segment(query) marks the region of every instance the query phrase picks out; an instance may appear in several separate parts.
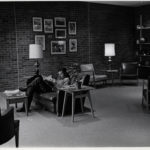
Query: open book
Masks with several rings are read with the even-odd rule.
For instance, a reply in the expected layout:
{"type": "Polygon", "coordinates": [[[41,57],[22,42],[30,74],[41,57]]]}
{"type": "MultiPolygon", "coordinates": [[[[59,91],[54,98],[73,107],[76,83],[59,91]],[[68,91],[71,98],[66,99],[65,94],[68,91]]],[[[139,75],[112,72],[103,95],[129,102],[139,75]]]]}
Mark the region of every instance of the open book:
{"type": "Polygon", "coordinates": [[[4,93],[5,94],[8,96],[21,96],[25,95],[25,92],[22,92],[18,89],[14,89],[16,90],[5,90],[4,93]]]}

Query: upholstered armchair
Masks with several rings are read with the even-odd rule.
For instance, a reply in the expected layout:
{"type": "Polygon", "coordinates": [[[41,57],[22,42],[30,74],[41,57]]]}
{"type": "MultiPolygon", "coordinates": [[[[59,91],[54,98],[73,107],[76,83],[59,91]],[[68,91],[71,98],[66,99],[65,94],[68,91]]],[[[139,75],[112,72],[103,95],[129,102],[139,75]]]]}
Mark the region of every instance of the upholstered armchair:
{"type": "Polygon", "coordinates": [[[138,85],[138,66],[137,62],[123,62],[121,63],[120,72],[120,82],[121,84],[123,80],[135,80],[138,85]]]}
{"type": "Polygon", "coordinates": [[[9,141],[9,140],[15,136],[15,139],[16,147],[20,146],[19,145],[19,120],[14,120],[14,109],[15,108],[11,107],[2,114],[0,112],[0,145],[5,143],[9,141]]]}
{"type": "Polygon", "coordinates": [[[95,86],[96,86],[96,82],[101,82],[106,83],[107,79],[107,75],[103,74],[104,75],[100,74],[96,74],[94,68],[93,64],[81,64],[80,67],[81,73],[85,74],[89,74],[90,76],[90,84],[94,85],[95,86]]]}

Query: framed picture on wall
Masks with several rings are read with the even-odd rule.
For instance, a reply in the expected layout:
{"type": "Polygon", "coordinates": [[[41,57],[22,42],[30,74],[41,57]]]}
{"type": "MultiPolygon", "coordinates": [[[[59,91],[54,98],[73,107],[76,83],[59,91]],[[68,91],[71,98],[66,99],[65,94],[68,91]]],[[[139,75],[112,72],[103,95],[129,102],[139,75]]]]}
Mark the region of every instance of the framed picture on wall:
{"type": "Polygon", "coordinates": [[[66,54],[66,41],[51,41],[51,54],[66,54]]]}
{"type": "Polygon", "coordinates": [[[76,35],[76,22],[69,22],[68,25],[68,30],[70,35],[76,35]]]}
{"type": "Polygon", "coordinates": [[[33,31],[37,31],[40,32],[42,31],[42,18],[38,17],[33,17],[33,31]]]}
{"type": "Polygon", "coordinates": [[[72,52],[77,52],[77,39],[69,39],[69,51],[72,52]]]}
{"type": "Polygon", "coordinates": [[[45,35],[35,35],[35,44],[40,44],[41,45],[43,50],[45,50],[45,35]]]}
{"type": "Polygon", "coordinates": [[[53,33],[53,20],[51,19],[44,19],[44,32],[47,33],[53,33]]]}
{"type": "Polygon", "coordinates": [[[66,19],[62,17],[55,17],[55,26],[58,27],[66,27],[66,19]]]}
{"type": "Polygon", "coordinates": [[[66,38],[66,29],[55,29],[55,37],[58,38],[66,38]]]}

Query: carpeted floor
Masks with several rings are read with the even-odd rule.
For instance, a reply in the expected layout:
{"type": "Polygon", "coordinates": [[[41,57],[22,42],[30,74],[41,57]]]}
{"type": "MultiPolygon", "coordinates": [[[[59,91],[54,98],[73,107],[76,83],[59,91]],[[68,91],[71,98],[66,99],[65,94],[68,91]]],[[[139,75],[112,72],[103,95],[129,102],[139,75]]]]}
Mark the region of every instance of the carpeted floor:
{"type": "MultiPolygon", "coordinates": [[[[23,113],[19,113],[15,112],[15,118],[20,120],[20,147],[150,147],[150,115],[144,112],[141,106],[142,86],[129,85],[119,86],[109,86],[101,88],[91,91],[93,103],[96,118],[92,118],[91,112],[89,112],[82,114],[77,114],[75,117],[75,121],[73,124],[71,121],[71,116],[59,117],[49,112],[40,109],[36,109],[32,110],[28,117],[23,113]]],[[[15,147],[15,142],[14,138],[7,143],[0,147],[15,147]]],[[[6,108],[5,100],[0,96],[0,105],[2,109],[6,108]]],[[[86,102],[87,107],[89,106],[87,100],[86,102]]]]}

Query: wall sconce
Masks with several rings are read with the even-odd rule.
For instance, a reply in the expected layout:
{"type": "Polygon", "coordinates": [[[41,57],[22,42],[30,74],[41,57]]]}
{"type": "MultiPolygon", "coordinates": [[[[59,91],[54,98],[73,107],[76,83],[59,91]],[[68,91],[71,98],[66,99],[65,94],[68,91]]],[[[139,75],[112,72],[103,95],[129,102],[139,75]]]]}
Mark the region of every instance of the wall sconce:
{"type": "Polygon", "coordinates": [[[30,44],[29,47],[29,59],[36,59],[36,63],[34,64],[36,67],[36,74],[39,75],[39,71],[40,63],[39,64],[38,59],[42,59],[43,57],[43,53],[42,46],[38,44],[30,44]]]}

